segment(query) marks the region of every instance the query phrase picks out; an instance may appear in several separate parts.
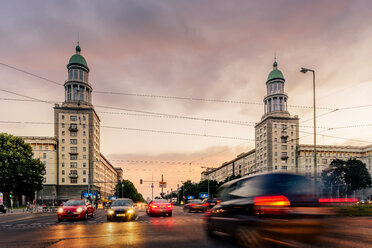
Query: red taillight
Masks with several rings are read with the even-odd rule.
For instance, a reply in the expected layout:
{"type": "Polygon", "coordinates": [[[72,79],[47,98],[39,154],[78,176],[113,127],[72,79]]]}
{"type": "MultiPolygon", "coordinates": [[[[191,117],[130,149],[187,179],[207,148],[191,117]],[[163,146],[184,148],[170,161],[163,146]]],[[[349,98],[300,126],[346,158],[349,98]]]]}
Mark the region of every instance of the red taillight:
{"type": "Polygon", "coordinates": [[[277,206],[279,207],[290,206],[290,202],[285,196],[281,195],[277,196],[267,196],[255,197],[254,200],[254,205],[257,206],[277,206]]]}
{"type": "Polygon", "coordinates": [[[203,206],[208,206],[210,204],[208,203],[204,203],[203,206]]]}
{"type": "Polygon", "coordinates": [[[158,208],[158,206],[156,205],[150,205],[151,208],[158,208]]]}
{"type": "Polygon", "coordinates": [[[354,203],[358,202],[358,199],[356,198],[321,198],[317,200],[320,202],[318,203],[354,203]]]}
{"type": "Polygon", "coordinates": [[[195,206],[197,204],[189,204],[189,206],[195,206]]]}
{"type": "Polygon", "coordinates": [[[277,196],[267,196],[255,197],[254,200],[254,210],[255,214],[272,215],[284,215],[288,213],[290,202],[285,196],[281,195],[277,196]]]}

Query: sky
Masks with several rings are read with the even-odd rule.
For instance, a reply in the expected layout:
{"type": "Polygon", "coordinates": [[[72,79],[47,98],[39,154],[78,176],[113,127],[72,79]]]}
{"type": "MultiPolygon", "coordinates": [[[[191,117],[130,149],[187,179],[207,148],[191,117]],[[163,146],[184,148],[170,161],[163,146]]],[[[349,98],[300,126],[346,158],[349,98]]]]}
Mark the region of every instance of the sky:
{"type": "MultiPolygon", "coordinates": [[[[8,99],[30,99],[20,95],[53,102],[64,102],[64,87],[7,67],[11,66],[62,84],[67,80],[67,64],[78,40],[90,70],[90,82],[93,87],[93,102],[101,121],[101,152],[117,167],[123,167],[125,179],[130,179],[145,197],[151,195],[150,183],[139,184],[139,179],[159,181],[162,173],[167,184],[167,191],[177,188],[177,184],[187,180],[199,181],[203,167],[217,167],[254,147],[254,124],[263,116],[263,99],[266,93],[266,80],[276,56],[279,68],[286,79],[285,90],[288,95],[289,113],[300,117],[300,144],[312,144],[312,75],[299,73],[302,66],[316,71],[316,87],[318,144],[335,145],[367,145],[372,143],[372,120],[371,111],[372,72],[371,68],[372,20],[370,13],[372,2],[367,0],[334,0],[330,1],[282,0],[248,1],[134,0],[130,1],[2,1],[0,11],[0,131],[22,136],[54,136],[53,123],[53,103],[16,101],[8,99]],[[43,124],[5,123],[10,121],[21,122],[40,122],[43,124]]],[[[160,190],[155,183],[155,195],[160,190]]]]}

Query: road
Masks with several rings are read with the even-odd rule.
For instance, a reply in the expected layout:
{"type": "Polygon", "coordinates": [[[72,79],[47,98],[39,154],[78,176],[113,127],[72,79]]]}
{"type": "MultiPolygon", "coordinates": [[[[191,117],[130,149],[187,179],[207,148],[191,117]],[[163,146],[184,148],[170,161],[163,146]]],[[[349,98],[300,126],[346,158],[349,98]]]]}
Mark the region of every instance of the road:
{"type": "Polygon", "coordinates": [[[180,207],[174,207],[173,217],[148,217],[143,209],[137,210],[138,218],[132,222],[107,222],[106,219],[105,211],[99,210],[95,212],[95,217],[86,221],[66,221],[58,223],[56,214],[24,214],[0,216],[0,247],[102,247],[106,246],[121,247],[152,247],[150,248],[163,247],[237,247],[231,239],[227,237],[223,237],[219,239],[209,239],[204,232],[203,226],[202,213],[184,213],[180,207]]]}
{"type": "MultiPolygon", "coordinates": [[[[173,217],[148,217],[143,209],[137,210],[138,218],[131,222],[107,222],[104,210],[95,211],[95,217],[86,221],[66,221],[59,224],[55,214],[31,214],[27,213],[4,215],[0,215],[0,247],[126,247],[147,247],[155,248],[160,247],[165,248],[178,247],[238,247],[232,238],[225,236],[217,238],[208,238],[205,233],[202,218],[202,213],[184,213],[180,207],[174,207],[173,217]]],[[[326,232],[320,239],[320,243],[316,246],[309,246],[299,245],[299,247],[372,247],[371,233],[372,229],[372,217],[354,218],[344,218],[329,219],[330,226],[326,232]]]]}

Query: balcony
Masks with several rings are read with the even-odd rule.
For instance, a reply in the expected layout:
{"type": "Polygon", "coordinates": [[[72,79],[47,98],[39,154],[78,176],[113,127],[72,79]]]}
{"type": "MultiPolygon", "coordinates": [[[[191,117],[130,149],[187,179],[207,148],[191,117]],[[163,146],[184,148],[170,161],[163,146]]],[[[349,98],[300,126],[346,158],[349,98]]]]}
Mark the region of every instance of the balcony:
{"type": "Polygon", "coordinates": [[[282,161],[286,161],[289,157],[286,155],[282,155],[281,158],[282,161]]]}
{"type": "Polygon", "coordinates": [[[72,178],[78,178],[78,174],[71,174],[70,172],[69,177],[72,178]]]}
{"type": "Polygon", "coordinates": [[[70,151],[69,154],[72,155],[78,155],[78,152],[76,151],[70,151]]]}
{"type": "Polygon", "coordinates": [[[69,131],[72,132],[77,132],[78,130],[78,129],[76,124],[71,124],[69,128],[69,131]]]}

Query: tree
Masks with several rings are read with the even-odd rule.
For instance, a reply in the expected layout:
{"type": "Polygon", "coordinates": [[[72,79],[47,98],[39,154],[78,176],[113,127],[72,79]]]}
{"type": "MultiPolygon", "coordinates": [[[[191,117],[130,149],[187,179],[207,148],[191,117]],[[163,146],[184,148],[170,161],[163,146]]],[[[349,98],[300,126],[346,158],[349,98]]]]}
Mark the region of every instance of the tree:
{"type": "Polygon", "coordinates": [[[114,193],[117,198],[122,198],[122,197],[131,199],[135,202],[143,202],[145,201],[141,193],[140,195],[132,182],[128,180],[123,180],[123,181],[115,186],[115,193],[114,193]],[[124,189],[124,193],[123,195],[123,191],[124,189]],[[124,184],[124,188],[123,186],[124,184]]]}
{"type": "Polygon", "coordinates": [[[336,159],[331,162],[330,167],[322,172],[322,176],[323,182],[327,188],[334,186],[338,188],[341,184],[348,188],[346,191],[350,191],[362,189],[372,185],[371,176],[368,171],[365,164],[361,161],[356,159],[350,159],[346,161],[338,159],[336,159]]]}
{"type": "MultiPolygon", "coordinates": [[[[215,193],[217,189],[219,186],[217,181],[215,180],[209,180],[209,188],[210,196],[211,198],[215,197],[215,193]]],[[[198,185],[198,189],[199,193],[202,192],[208,192],[208,180],[201,180],[198,185]]]]}
{"type": "Polygon", "coordinates": [[[34,159],[32,149],[30,145],[24,142],[24,141],[21,137],[17,137],[6,133],[0,133],[0,191],[10,193],[12,190],[14,194],[32,196],[34,192],[42,189],[43,177],[45,173],[45,165],[38,159],[34,159]]]}

